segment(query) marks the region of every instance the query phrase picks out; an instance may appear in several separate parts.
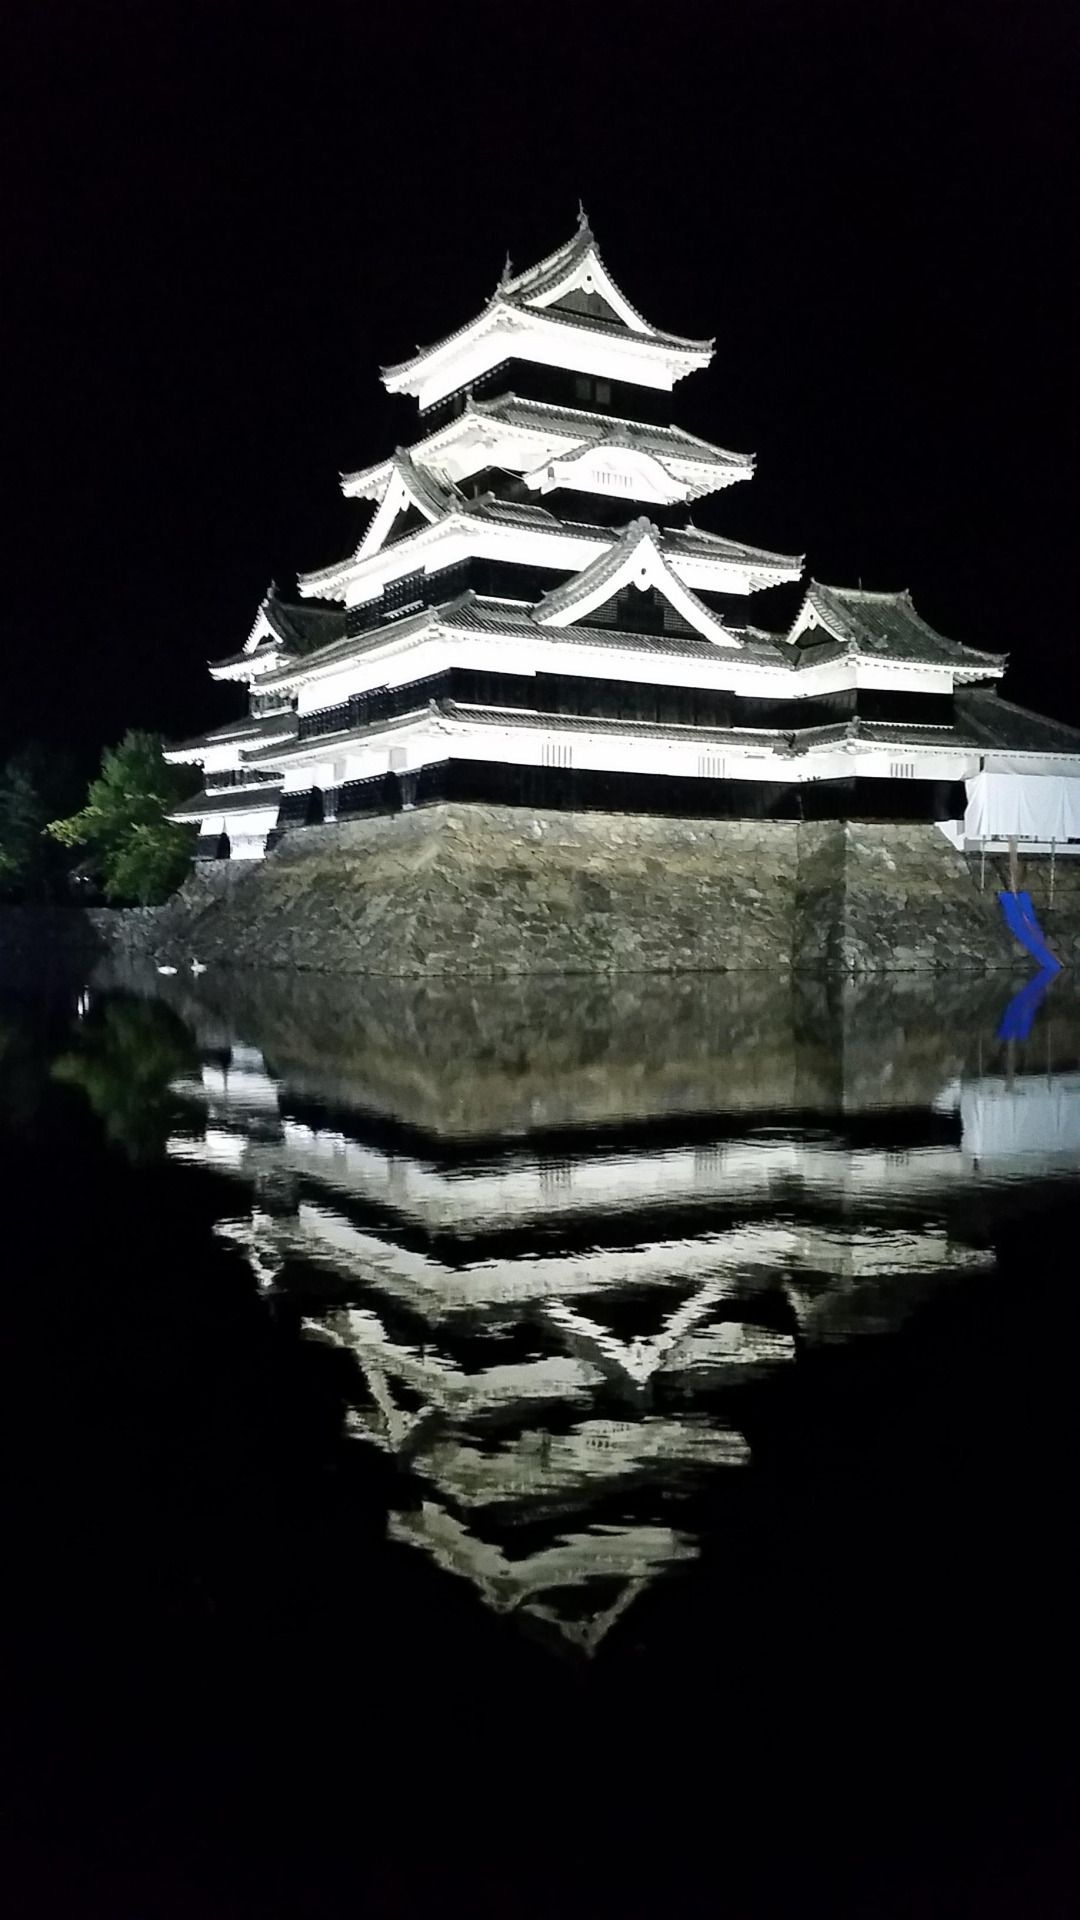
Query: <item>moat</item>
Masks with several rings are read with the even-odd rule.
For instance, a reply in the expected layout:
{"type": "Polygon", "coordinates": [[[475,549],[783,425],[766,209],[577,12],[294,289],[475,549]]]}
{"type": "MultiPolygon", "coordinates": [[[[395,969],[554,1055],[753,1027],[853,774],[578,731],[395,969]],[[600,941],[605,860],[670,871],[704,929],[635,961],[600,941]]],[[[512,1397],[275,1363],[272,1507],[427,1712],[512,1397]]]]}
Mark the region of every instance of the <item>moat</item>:
{"type": "Polygon", "coordinates": [[[0,996],[0,1123],[6,1172],[12,1582],[16,1620],[16,1831],[49,1884],[49,1818],[61,1817],[87,1872],[118,1898],[168,1858],[179,1912],[320,1912],[341,1881],[408,1911],[458,1875],[475,1911],[544,1911],[571,1877],[598,1910],[646,1911],[715,1847],[732,1906],[764,1876],[812,1913],[917,1879],[947,1810],[951,1846],[1006,1874],[1009,1832],[1055,1845],[1076,1701],[1071,1523],[1077,1463],[1075,1250],[1080,1210],[1080,994],[1067,974],[1037,995],[1023,976],[773,981],[761,974],[627,980],[419,981],[114,971],[11,978],[0,996]]]}

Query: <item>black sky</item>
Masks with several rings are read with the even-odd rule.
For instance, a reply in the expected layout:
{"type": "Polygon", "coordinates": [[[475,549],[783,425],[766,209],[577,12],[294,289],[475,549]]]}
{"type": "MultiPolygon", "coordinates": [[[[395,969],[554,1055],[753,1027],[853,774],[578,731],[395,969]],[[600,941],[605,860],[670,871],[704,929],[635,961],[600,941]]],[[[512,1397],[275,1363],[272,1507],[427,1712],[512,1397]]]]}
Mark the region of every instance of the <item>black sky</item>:
{"type": "Polygon", "coordinates": [[[376,369],[470,318],[493,288],[507,247],[521,266],[569,236],[582,197],[611,270],[650,318],[678,333],[718,335],[714,367],[675,389],[673,417],[710,439],[758,454],[758,477],[699,514],[703,523],[807,557],[822,579],[911,588],[926,617],[959,639],[1013,653],[1005,692],[1080,722],[1080,643],[1075,612],[1078,16],[1074,6],[766,0],[524,7],[333,4],[39,3],[0,10],[0,131],[5,584],[0,623],[7,661],[0,748],[34,735],[95,752],[130,724],[185,735],[234,710],[236,695],[210,685],[204,663],[242,643],[265,585],[339,557],[361,524],[335,477],[417,436],[413,403],[386,399],[376,369]]]}

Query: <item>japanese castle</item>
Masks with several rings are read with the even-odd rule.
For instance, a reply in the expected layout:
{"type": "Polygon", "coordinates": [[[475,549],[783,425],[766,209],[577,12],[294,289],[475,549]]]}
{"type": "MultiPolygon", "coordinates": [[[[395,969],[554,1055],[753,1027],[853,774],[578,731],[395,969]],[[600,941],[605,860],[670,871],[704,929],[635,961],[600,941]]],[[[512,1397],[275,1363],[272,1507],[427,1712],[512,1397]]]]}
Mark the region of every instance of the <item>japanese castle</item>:
{"type": "Polygon", "coordinates": [[[285,831],[448,800],[720,818],[938,821],[955,845],[995,846],[1018,834],[1032,851],[1080,840],[1080,733],[999,699],[1004,658],[943,637],[919,615],[908,592],[873,592],[810,581],[785,632],[759,625],[753,596],[803,579],[804,557],[753,548],[698,523],[709,497],[753,477],[754,457],[711,445],[669,419],[673,387],[711,362],[715,343],[663,332],[640,314],[610,277],[583,211],[571,241],[518,274],[507,264],[492,297],[471,322],[381,374],[387,391],[418,403],[419,437],[375,464],[341,478],[345,497],[370,504],[366,525],[351,555],[299,578],[298,603],[267,591],[242,650],[210,666],[213,678],[247,688],[248,714],[168,752],[203,769],[204,791],[173,817],[198,823],[200,858],[258,860],[285,831]]]}

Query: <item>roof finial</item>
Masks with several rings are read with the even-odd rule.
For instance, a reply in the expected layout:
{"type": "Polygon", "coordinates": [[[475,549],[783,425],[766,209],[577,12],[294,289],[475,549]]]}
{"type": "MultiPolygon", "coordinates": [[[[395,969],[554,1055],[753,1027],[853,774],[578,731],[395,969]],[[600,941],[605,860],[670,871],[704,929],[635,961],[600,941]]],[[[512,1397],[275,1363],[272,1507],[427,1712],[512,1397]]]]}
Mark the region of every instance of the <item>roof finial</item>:
{"type": "Polygon", "coordinates": [[[506,254],[505,260],[497,286],[497,291],[503,290],[508,284],[512,276],[512,263],[509,249],[506,254]]]}
{"type": "Polygon", "coordinates": [[[579,196],[578,209],[578,228],[579,232],[583,232],[589,229],[589,220],[583,202],[579,196]]]}

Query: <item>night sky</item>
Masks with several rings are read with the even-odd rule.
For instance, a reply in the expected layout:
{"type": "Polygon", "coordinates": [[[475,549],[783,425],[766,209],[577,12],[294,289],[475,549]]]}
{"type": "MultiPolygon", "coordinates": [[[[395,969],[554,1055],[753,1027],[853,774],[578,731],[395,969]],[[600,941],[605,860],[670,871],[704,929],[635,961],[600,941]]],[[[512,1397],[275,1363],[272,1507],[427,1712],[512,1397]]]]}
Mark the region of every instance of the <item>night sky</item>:
{"type": "Polygon", "coordinates": [[[648,317],[676,333],[718,336],[714,366],[675,388],[671,417],[714,441],[759,455],[757,478],[702,505],[701,523],[785,551],[806,552],[812,573],[828,581],[911,589],[925,617],[958,640],[1012,652],[1005,693],[1080,722],[1080,640],[1075,617],[1077,16],[1075,6],[765,0],[529,7],[191,3],[42,0],[0,10],[0,125],[5,589],[0,614],[6,662],[0,750],[34,737],[74,746],[90,762],[130,724],[184,736],[237,711],[237,691],[212,686],[204,663],[242,645],[265,585],[338,558],[355,542],[365,509],[340,499],[336,477],[418,437],[415,403],[385,396],[376,371],[468,320],[492,291],[507,249],[522,267],[570,236],[581,196],[612,273],[648,317]]]}

